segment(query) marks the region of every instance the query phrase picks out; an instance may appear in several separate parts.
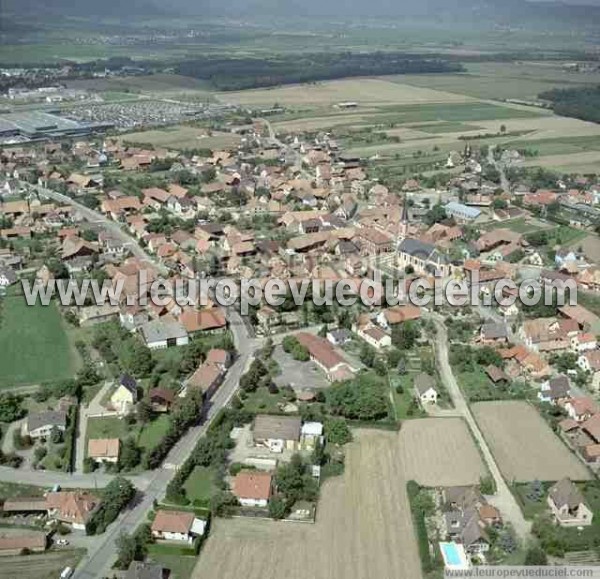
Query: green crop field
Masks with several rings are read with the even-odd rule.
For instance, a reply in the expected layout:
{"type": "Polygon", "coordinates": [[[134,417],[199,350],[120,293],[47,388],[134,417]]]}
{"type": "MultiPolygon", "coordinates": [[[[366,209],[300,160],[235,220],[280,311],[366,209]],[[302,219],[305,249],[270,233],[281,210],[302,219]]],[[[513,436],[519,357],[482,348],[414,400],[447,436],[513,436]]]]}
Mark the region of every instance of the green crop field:
{"type": "Polygon", "coordinates": [[[61,316],[54,302],[47,306],[40,305],[28,306],[22,295],[11,292],[0,300],[0,388],[54,381],[73,377],[78,363],[78,356],[66,333],[61,316]]]}
{"type": "Polygon", "coordinates": [[[146,144],[158,147],[165,147],[179,150],[199,148],[214,149],[228,149],[235,148],[240,142],[240,136],[228,133],[215,133],[207,135],[207,130],[193,127],[180,125],[166,128],[125,134],[121,138],[126,142],[141,144],[146,144]]]}

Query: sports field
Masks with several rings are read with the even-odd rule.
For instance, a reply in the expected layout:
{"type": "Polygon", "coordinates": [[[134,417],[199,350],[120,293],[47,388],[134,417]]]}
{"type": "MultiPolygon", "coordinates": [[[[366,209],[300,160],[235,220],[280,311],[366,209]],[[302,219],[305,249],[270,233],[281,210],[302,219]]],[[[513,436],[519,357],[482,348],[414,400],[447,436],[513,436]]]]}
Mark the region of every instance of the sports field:
{"type": "Polygon", "coordinates": [[[37,304],[31,307],[27,305],[22,295],[10,294],[2,299],[0,321],[0,388],[59,380],[73,377],[78,361],[78,355],[68,339],[61,316],[53,301],[48,307],[37,304]]]}
{"type": "Polygon", "coordinates": [[[527,482],[535,480],[555,481],[567,476],[574,480],[586,480],[590,478],[590,472],[554,433],[533,406],[523,401],[478,402],[472,406],[474,415],[506,480],[510,482],[527,482]]]}

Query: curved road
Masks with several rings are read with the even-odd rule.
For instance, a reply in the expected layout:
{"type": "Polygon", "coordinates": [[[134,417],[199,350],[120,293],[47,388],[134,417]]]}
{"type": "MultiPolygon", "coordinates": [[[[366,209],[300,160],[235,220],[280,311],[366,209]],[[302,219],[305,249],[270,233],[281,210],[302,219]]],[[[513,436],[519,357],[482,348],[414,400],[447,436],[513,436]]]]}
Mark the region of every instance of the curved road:
{"type": "Polygon", "coordinates": [[[522,541],[526,541],[530,536],[531,523],[526,521],[516,500],[505,481],[489,447],[473,415],[453,374],[448,355],[448,336],[446,327],[441,317],[435,314],[431,314],[431,318],[435,324],[437,331],[435,340],[436,358],[441,378],[448,391],[456,410],[465,420],[480,449],[488,469],[495,482],[496,494],[491,498],[490,502],[499,509],[503,518],[511,523],[516,533],[522,541]]]}

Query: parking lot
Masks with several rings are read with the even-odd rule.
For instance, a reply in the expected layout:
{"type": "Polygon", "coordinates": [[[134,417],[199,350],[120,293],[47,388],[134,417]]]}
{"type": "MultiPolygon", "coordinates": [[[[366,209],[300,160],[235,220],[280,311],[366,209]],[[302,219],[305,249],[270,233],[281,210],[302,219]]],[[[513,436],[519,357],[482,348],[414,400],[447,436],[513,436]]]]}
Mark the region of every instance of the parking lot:
{"type": "Polygon", "coordinates": [[[281,346],[276,346],[273,353],[273,357],[279,365],[281,372],[274,380],[278,387],[290,385],[296,392],[307,389],[321,389],[326,388],[331,385],[324,374],[313,361],[301,362],[294,360],[291,355],[284,352],[281,346]]]}

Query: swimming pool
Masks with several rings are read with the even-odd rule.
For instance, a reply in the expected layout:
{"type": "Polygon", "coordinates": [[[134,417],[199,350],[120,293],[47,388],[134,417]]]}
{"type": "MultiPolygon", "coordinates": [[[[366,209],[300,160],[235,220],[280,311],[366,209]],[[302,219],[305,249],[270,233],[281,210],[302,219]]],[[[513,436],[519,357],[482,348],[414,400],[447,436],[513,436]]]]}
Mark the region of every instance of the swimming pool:
{"type": "Polygon", "coordinates": [[[462,545],[452,542],[440,542],[440,548],[446,568],[464,569],[469,567],[469,563],[462,545]]]}

